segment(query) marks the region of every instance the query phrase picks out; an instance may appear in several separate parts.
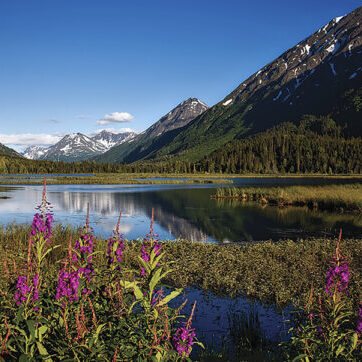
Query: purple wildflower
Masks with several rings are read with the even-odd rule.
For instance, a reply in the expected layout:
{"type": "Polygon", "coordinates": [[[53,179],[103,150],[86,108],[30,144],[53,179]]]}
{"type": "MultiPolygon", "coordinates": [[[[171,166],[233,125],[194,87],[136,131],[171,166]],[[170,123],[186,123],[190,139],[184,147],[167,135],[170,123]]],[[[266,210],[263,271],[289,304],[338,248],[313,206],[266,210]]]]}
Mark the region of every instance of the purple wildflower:
{"type": "Polygon", "coordinates": [[[38,285],[39,280],[39,276],[37,273],[32,280],[26,276],[18,276],[18,280],[16,286],[16,291],[14,297],[14,298],[17,302],[16,303],[18,306],[27,301],[27,300],[30,296],[30,300],[33,301],[37,300],[39,298],[38,285]]]}
{"type": "Polygon", "coordinates": [[[93,238],[94,239],[93,235],[85,233],[83,233],[75,243],[75,250],[78,250],[82,255],[82,257],[87,258],[87,262],[91,262],[92,258],[92,256],[91,255],[87,256],[87,254],[93,254],[94,242],[93,238]]]}
{"type": "Polygon", "coordinates": [[[55,297],[57,300],[61,299],[65,297],[71,302],[79,299],[78,293],[79,281],[79,274],[77,270],[69,273],[64,270],[60,270],[58,280],[58,284],[56,293],[55,297]]]}
{"type": "Polygon", "coordinates": [[[42,214],[36,213],[34,216],[32,225],[32,229],[30,234],[33,241],[34,242],[35,242],[40,239],[39,238],[41,234],[43,236],[45,241],[49,242],[52,235],[52,224],[53,218],[52,214],[49,213],[44,215],[42,214]]]}
{"type": "Polygon", "coordinates": [[[349,276],[350,274],[348,270],[348,263],[344,263],[340,265],[336,265],[330,269],[327,273],[326,286],[325,292],[330,295],[332,296],[334,292],[330,290],[335,286],[337,287],[338,292],[346,292],[348,287],[349,276]]]}
{"type": "Polygon", "coordinates": [[[154,252],[155,251],[156,256],[160,255],[161,251],[160,253],[160,250],[162,246],[160,243],[155,243],[154,247],[153,248],[154,252]]]}
{"type": "Polygon", "coordinates": [[[115,235],[115,236],[109,239],[108,242],[108,248],[106,254],[107,254],[108,266],[110,266],[117,260],[118,263],[121,263],[123,256],[123,252],[125,248],[124,243],[123,237],[120,235],[115,235]]]}
{"type": "Polygon", "coordinates": [[[142,250],[141,255],[142,259],[147,262],[150,261],[150,255],[147,253],[145,244],[142,245],[142,250]]]}
{"type": "Polygon", "coordinates": [[[175,334],[173,337],[173,341],[174,347],[180,355],[183,355],[188,356],[191,352],[194,341],[195,336],[194,328],[189,328],[186,323],[184,326],[177,329],[175,334]]]}

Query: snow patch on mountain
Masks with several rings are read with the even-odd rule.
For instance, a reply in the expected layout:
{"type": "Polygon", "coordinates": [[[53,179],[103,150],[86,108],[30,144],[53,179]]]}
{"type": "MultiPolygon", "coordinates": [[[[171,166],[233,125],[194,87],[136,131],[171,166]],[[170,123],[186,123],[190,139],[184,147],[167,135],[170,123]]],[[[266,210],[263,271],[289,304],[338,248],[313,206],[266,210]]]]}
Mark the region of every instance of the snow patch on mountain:
{"type": "Polygon", "coordinates": [[[223,103],[223,106],[225,106],[229,105],[232,101],[232,99],[230,99],[226,101],[223,103]]]}

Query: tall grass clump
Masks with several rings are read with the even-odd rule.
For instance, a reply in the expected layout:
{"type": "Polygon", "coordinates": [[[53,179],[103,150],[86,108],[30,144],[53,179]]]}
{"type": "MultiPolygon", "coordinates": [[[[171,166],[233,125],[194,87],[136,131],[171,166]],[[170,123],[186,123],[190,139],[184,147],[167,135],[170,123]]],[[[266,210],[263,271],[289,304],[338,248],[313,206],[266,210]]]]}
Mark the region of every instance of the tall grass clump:
{"type": "Polygon", "coordinates": [[[86,223],[75,240],[69,237],[67,254],[55,263],[58,273],[49,273],[47,259],[58,250],[59,245],[55,245],[52,225],[53,217],[50,206],[46,199],[45,186],[44,182],[43,200],[34,217],[28,241],[27,254],[21,265],[14,264],[15,279],[9,270],[10,268],[5,259],[4,270],[7,281],[0,295],[0,360],[46,360],[97,360],[110,361],[139,360],[188,360],[194,344],[201,344],[196,338],[192,323],[196,303],[188,319],[181,315],[182,305],[177,308],[171,308],[168,303],[181,293],[180,289],[173,290],[166,295],[162,280],[173,271],[164,260],[164,253],[162,243],[158,242],[151,226],[151,231],[143,241],[136,263],[133,267],[124,265],[124,240],[117,227],[112,237],[108,239],[105,256],[96,247],[98,242],[89,225],[89,209],[86,223]]]}
{"type": "Polygon", "coordinates": [[[327,210],[348,211],[362,213],[362,184],[358,184],[336,185],[312,186],[298,186],[276,187],[250,187],[240,188],[234,187],[222,188],[218,188],[215,195],[211,198],[220,199],[226,198],[242,200],[250,200],[273,205],[285,206],[289,205],[314,207],[327,210]]]}

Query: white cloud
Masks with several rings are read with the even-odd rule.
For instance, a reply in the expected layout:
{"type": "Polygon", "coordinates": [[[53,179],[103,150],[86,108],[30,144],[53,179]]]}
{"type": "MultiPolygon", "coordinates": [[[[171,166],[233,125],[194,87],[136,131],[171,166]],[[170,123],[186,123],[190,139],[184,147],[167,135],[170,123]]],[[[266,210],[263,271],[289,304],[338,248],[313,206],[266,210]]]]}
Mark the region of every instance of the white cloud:
{"type": "Polygon", "coordinates": [[[119,123],[128,122],[132,121],[134,117],[129,113],[127,112],[115,112],[108,114],[104,115],[104,117],[97,121],[97,124],[100,125],[106,125],[114,123],[119,123]]]}
{"type": "Polygon", "coordinates": [[[42,134],[12,134],[8,135],[4,134],[0,134],[0,143],[7,145],[51,145],[56,143],[62,138],[60,135],[42,134]]]}

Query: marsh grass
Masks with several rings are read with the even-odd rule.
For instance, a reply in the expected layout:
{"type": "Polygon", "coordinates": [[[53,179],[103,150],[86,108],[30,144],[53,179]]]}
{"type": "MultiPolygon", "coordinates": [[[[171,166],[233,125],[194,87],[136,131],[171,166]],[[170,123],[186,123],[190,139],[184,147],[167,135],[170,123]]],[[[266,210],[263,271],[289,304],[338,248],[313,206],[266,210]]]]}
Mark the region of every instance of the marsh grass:
{"type": "MultiPolygon", "coordinates": [[[[242,295],[269,303],[274,303],[282,307],[296,300],[303,300],[313,282],[316,289],[322,290],[325,282],[325,271],[336,244],[336,239],[321,238],[304,240],[285,240],[277,242],[269,241],[253,244],[232,245],[204,244],[191,242],[184,240],[162,242],[167,261],[173,262],[172,266],[174,271],[165,278],[165,282],[174,287],[183,287],[192,286],[211,291],[215,294],[233,296],[242,295]]],[[[12,224],[0,227],[0,251],[1,269],[6,259],[10,275],[15,275],[14,262],[18,270],[26,261],[28,240],[30,229],[27,225],[12,224]]],[[[343,252],[351,263],[351,276],[350,291],[353,302],[359,302],[362,280],[362,244],[361,239],[343,239],[343,252]]],[[[53,239],[62,246],[52,252],[48,262],[48,273],[57,273],[59,266],[54,262],[66,256],[69,239],[71,235],[74,241],[81,229],[58,225],[54,227],[53,239]]],[[[137,265],[142,242],[140,240],[126,242],[124,254],[124,264],[131,266],[137,265]]],[[[107,249],[107,241],[99,238],[95,245],[98,250],[103,251],[107,249]]],[[[0,287],[5,281],[3,272],[0,276],[0,287]]]]}
{"type": "Polygon", "coordinates": [[[302,206],[327,210],[332,210],[362,213],[362,184],[356,182],[355,184],[339,185],[309,186],[266,187],[261,187],[257,188],[253,187],[237,188],[238,187],[218,188],[216,194],[211,198],[220,199],[251,200],[266,204],[285,206],[289,205],[302,206]]]}

